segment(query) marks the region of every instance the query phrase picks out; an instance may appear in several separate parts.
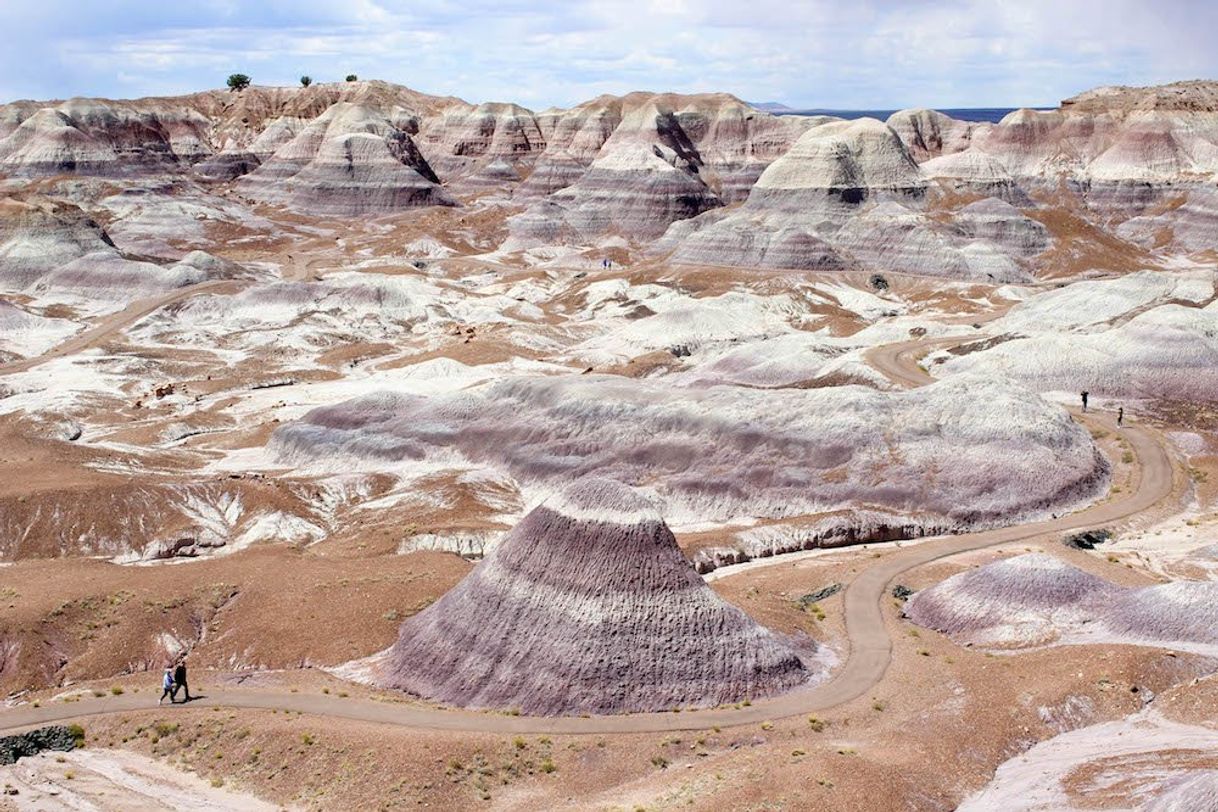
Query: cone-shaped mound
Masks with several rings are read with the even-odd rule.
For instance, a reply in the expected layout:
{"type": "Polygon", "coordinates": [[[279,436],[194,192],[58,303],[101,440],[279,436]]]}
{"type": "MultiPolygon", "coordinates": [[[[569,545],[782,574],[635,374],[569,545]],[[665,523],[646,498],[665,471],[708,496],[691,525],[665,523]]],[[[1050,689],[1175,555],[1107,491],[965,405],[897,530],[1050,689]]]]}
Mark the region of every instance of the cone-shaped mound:
{"type": "Polygon", "coordinates": [[[383,677],[384,684],[439,701],[466,707],[515,709],[537,715],[655,711],[692,706],[711,706],[779,693],[808,681],[812,674],[790,645],[718,597],[692,568],[653,505],[628,487],[609,480],[585,479],[535,509],[461,582],[436,603],[404,623],[383,677]]]}

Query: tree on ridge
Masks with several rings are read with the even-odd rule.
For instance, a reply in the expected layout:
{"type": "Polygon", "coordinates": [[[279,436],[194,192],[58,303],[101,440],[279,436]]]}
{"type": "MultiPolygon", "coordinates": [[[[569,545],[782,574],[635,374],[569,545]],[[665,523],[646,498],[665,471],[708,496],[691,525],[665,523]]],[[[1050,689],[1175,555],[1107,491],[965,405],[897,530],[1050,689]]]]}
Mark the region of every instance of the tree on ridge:
{"type": "Polygon", "coordinates": [[[230,74],[227,80],[227,85],[231,91],[235,91],[239,92],[250,86],[251,80],[248,75],[241,73],[230,74]]]}

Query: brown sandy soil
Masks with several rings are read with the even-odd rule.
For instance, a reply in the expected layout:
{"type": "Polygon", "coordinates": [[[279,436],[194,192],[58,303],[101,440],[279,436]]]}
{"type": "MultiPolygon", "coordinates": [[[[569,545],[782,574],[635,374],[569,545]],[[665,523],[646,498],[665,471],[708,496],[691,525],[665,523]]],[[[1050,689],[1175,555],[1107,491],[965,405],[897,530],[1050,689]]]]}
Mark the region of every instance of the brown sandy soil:
{"type": "MultiPolygon", "coordinates": [[[[89,560],[45,560],[20,562],[0,569],[0,635],[5,651],[0,667],[0,689],[8,693],[93,678],[145,672],[161,667],[168,648],[187,647],[195,667],[280,668],[336,664],[382,650],[394,640],[399,622],[430,603],[464,575],[470,565],[454,555],[435,553],[357,559],[318,556],[279,545],[253,548],[234,555],[176,565],[166,564],[134,568],[89,560]]],[[[154,675],[144,674],[141,679],[155,685],[154,675]]]]}
{"type": "Polygon", "coordinates": [[[1057,279],[1076,276],[1089,271],[1105,271],[1125,273],[1159,266],[1150,253],[1132,243],[1122,240],[1095,224],[1087,220],[1083,213],[1083,207],[1074,195],[1061,188],[1056,193],[1036,196],[1041,206],[1022,211],[1025,215],[1042,223],[1049,231],[1054,241],[1054,245],[1037,260],[1038,276],[1043,279],[1057,279]]]}
{"type": "Polygon", "coordinates": [[[19,417],[3,416],[0,420],[0,499],[14,498],[21,501],[40,491],[61,488],[66,482],[83,487],[102,485],[115,485],[123,481],[123,477],[99,472],[87,467],[87,463],[95,461],[102,452],[39,436],[30,425],[19,417]]]}

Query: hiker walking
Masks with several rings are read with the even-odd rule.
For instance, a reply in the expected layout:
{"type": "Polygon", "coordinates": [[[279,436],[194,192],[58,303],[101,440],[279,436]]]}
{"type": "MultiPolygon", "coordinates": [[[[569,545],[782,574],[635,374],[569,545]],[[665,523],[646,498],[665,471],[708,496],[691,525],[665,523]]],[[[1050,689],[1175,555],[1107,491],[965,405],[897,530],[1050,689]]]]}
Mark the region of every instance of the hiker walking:
{"type": "Polygon", "coordinates": [[[1088,391],[1085,390],[1081,392],[1081,397],[1083,412],[1087,411],[1089,395],[1088,391]]]}
{"type": "Polygon", "coordinates": [[[171,698],[171,702],[176,701],[176,694],[179,689],[183,690],[185,695],[183,702],[189,702],[191,698],[187,681],[187,671],[184,659],[178,662],[173,673],[174,690],[171,698]]]}
{"type": "Polygon", "coordinates": [[[166,665],[164,669],[162,683],[163,691],[158,701],[158,705],[161,705],[167,696],[169,697],[172,705],[176,691],[173,673],[170,665],[166,665]]]}
{"type": "Polygon", "coordinates": [[[1118,427],[1123,427],[1123,419],[1124,411],[1123,406],[1118,408],[1117,422],[1116,422],[1118,427]]]}

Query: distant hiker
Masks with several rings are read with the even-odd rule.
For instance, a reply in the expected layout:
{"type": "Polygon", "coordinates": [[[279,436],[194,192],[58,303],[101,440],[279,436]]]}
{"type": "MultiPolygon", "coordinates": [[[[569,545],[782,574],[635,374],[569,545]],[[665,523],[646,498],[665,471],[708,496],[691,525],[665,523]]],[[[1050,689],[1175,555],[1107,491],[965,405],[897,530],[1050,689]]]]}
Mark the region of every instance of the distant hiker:
{"type": "Polygon", "coordinates": [[[1124,411],[1123,406],[1118,408],[1117,422],[1117,426],[1119,427],[1123,426],[1123,419],[1124,411]]]}
{"type": "Polygon", "coordinates": [[[170,665],[165,665],[162,683],[163,691],[161,696],[158,700],[158,705],[162,704],[167,695],[170,699],[172,704],[176,691],[173,672],[170,665]]]}
{"type": "Polygon", "coordinates": [[[187,671],[184,658],[178,662],[173,672],[174,689],[171,698],[171,702],[176,701],[176,694],[178,689],[183,690],[185,695],[183,702],[190,702],[190,695],[187,680],[187,671]]]}
{"type": "Polygon", "coordinates": [[[1085,412],[1087,411],[1089,395],[1089,391],[1081,391],[1081,398],[1083,410],[1085,412]]]}

